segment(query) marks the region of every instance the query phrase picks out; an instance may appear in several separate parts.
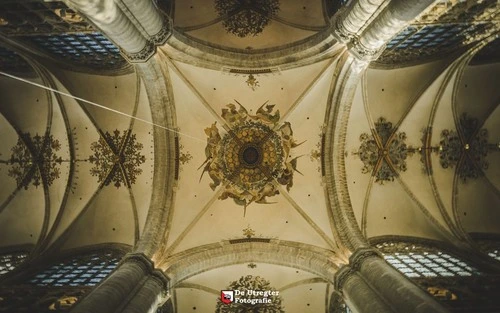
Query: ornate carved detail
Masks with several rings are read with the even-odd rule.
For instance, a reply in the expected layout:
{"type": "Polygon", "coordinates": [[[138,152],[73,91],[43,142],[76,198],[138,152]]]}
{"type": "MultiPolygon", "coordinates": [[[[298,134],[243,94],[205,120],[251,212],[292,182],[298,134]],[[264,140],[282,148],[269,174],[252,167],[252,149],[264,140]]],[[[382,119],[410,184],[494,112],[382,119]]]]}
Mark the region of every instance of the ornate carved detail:
{"type": "Polygon", "coordinates": [[[0,28],[1,32],[10,36],[18,36],[35,35],[83,33],[93,31],[93,27],[74,11],[67,7],[63,1],[44,2],[40,2],[35,5],[31,2],[25,2],[3,1],[0,5],[0,28]]]}
{"type": "Polygon", "coordinates": [[[14,178],[18,186],[27,189],[31,184],[37,188],[41,183],[46,183],[48,187],[59,177],[60,173],[59,165],[64,161],[55,153],[60,150],[61,146],[58,140],[54,139],[52,135],[45,135],[41,136],[37,134],[33,136],[29,133],[21,133],[16,145],[11,150],[12,153],[9,161],[5,162],[10,165],[8,172],[8,176],[14,178]]]}
{"type": "Polygon", "coordinates": [[[255,236],[255,232],[249,225],[247,228],[243,229],[243,234],[245,237],[250,239],[251,238],[254,236],[255,236]]]}
{"type": "Polygon", "coordinates": [[[439,146],[431,146],[430,139],[431,129],[424,129],[422,140],[423,147],[418,149],[422,154],[421,161],[424,165],[424,169],[429,173],[431,172],[430,155],[431,151],[439,155],[439,162],[442,168],[456,168],[458,174],[460,178],[464,183],[469,179],[474,179],[482,175],[484,171],[488,169],[489,164],[486,158],[489,153],[500,149],[498,145],[488,143],[488,133],[487,129],[479,129],[479,123],[477,119],[469,117],[466,112],[459,118],[458,131],[445,129],[440,134],[441,138],[439,146]]]}
{"type": "Polygon", "coordinates": [[[315,149],[312,149],[309,155],[310,157],[311,162],[317,161],[319,164],[317,170],[319,172],[321,172],[321,168],[322,148],[322,142],[323,136],[324,126],[321,126],[320,129],[319,138],[320,138],[319,142],[315,145],[315,149]]]}
{"type": "Polygon", "coordinates": [[[353,275],[354,275],[356,271],[351,267],[348,265],[344,265],[335,273],[334,278],[334,286],[335,290],[341,293],[344,285],[347,280],[353,275]]]}
{"type": "Polygon", "coordinates": [[[215,8],[219,16],[223,18],[222,24],[227,32],[231,33],[239,37],[255,36],[261,33],[273,17],[278,13],[280,5],[279,0],[215,0],[215,8]]]}
{"type": "Polygon", "coordinates": [[[498,8],[497,0],[489,0],[472,2],[451,0],[437,3],[417,20],[399,33],[387,44],[387,48],[376,63],[400,65],[404,62],[408,63],[433,58],[445,57],[451,52],[456,51],[468,45],[482,40],[497,32],[496,16],[498,8]]]}
{"type": "Polygon", "coordinates": [[[90,171],[93,176],[97,176],[99,182],[101,182],[106,186],[113,182],[115,187],[120,187],[123,183],[128,187],[135,183],[136,177],[142,173],[140,166],[147,159],[141,153],[143,145],[136,141],[136,135],[129,130],[123,131],[121,136],[119,131],[115,130],[112,135],[108,132],[101,136],[98,141],[91,144],[91,150],[95,153],[89,157],[89,161],[95,165],[90,171]]]}
{"type": "Polygon", "coordinates": [[[150,40],[157,46],[159,46],[165,44],[168,39],[171,35],[172,34],[171,30],[171,26],[170,23],[164,23],[162,27],[159,32],[151,37],[150,40]]]}
{"type": "Polygon", "coordinates": [[[462,133],[461,136],[455,131],[446,129],[441,132],[441,139],[439,149],[440,164],[444,168],[460,166],[457,169],[459,177],[465,182],[469,179],[474,179],[482,175],[483,171],[487,170],[489,165],[486,157],[490,149],[488,142],[488,131],[485,129],[478,130],[478,120],[474,118],[470,118],[465,113],[460,117],[459,126],[462,133]]]}
{"type": "Polygon", "coordinates": [[[126,57],[126,59],[132,63],[143,63],[150,59],[156,52],[156,47],[154,43],[150,41],[148,41],[142,50],[138,52],[134,53],[128,53],[122,50],[122,54],[126,57]]]}
{"type": "Polygon", "coordinates": [[[349,263],[352,268],[352,269],[356,271],[360,269],[362,264],[366,259],[370,257],[374,257],[381,258],[381,253],[376,250],[372,248],[362,248],[357,250],[351,255],[349,259],[349,263]]]}
{"type": "Polygon", "coordinates": [[[187,164],[191,161],[193,157],[190,153],[189,151],[184,151],[184,147],[181,143],[179,147],[180,152],[179,157],[179,162],[183,165],[187,164]]]}
{"type": "Polygon", "coordinates": [[[219,199],[223,200],[231,197],[236,204],[246,207],[252,203],[269,204],[265,198],[279,194],[277,184],[285,185],[288,191],[293,185],[293,178],[294,172],[298,172],[297,167],[297,161],[299,157],[290,157],[291,150],[299,145],[293,138],[293,133],[290,123],[286,122],[276,130],[277,124],[280,118],[279,110],[273,113],[274,105],[269,105],[265,103],[257,110],[256,115],[251,115],[240,103],[237,111],[235,104],[228,104],[226,109],[222,109],[222,117],[228,124],[231,129],[222,138],[215,123],[204,130],[209,139],[205,150],[206,160],[200,167],[204,167],[200,180],[207,171],[212,179],[210,186],[214,191],[221,183],[225,184],[224,190],[219,199]]]}
{"type": "Polygon", "coordinates": [[[252,73],[247,77],[249,78],[245,81],[249,88],[250,87],[254,92],[259,86],[260,88],[259,82],[252,73]]]}
{"type": "MultiPolygon", "coordinates": [[[[218,313],[245,312],[255,312],[278,313],[283,313],[285,312],[282,306],[282,297],[275,293],[272,293],[266,298],[269,299],[268,303],[257,303],[253,304],[249,303],[239,303],[233,302],[229,304],[223,304],[219,297],[217,300],[216,311],[218,313]]],[[[259,290],[264,291],[277,292],[277,290],[270,285],[270,282],[259,276],[246,275],[248,276],[243,276],[238,280],[230,283],[226,290],[238,290],[242,292],[246,295],[247,291],[259,290]]],[[[245,296],[246,299],[252,299],[252,296],[245,296]]],[[[254,298],[262,298],[262,296],[257,296],[254,298]]]]}
{"type": "Polygon", "coordinates": [[[256,264],[252,262],[253,263],[249,263],[247,266],[248,268],[253,269],[257,268],[257,264],[256,264]]]}
{"type": "Polygon", "coordinates": [[[358,151],[354,153],[359,156],[364,165],[362,169],[362,173],[372,173],[376,178],[376,182],[382,184],[386,181],[393,181],[398,174],[396,173],[406,171],[406,159],[408,155],[414,153],[415,149],[406,145],[406,135],[403,131],[395,133],[395,128],[393,128],[392,123],[388,122],[381,116],[375,124],[375,129],[374,134],[370,135],[364,133],[360,135],[361,144],[358,151]]]}

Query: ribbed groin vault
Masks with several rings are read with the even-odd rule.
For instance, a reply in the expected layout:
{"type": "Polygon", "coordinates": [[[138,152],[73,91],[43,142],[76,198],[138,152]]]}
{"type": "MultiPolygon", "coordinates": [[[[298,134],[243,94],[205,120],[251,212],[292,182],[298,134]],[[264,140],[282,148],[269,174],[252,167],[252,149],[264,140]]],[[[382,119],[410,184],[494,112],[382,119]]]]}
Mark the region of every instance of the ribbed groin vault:
{"type": "Polygon", "coordinates": [[[0,3],[0,297],[0,312],[145,313],[230,312],[275,313],[500,312],[500,89],[499,3],[494,0],[209,0],[5,0],[0,3]]]}

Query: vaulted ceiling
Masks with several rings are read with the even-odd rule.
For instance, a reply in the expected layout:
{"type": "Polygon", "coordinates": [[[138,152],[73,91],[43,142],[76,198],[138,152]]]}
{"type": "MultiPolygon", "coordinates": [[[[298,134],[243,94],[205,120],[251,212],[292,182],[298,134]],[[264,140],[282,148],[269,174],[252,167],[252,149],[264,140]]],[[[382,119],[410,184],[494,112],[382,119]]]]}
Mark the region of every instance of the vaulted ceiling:
{"type": "MultiPolygon", "coordinates": [[[[3,143],[0,147],[0,247],[25,246],[39,254],[109,243],[135,246],[144,234],[148,218],[163,209],[154,200],[171,192],[160,188],[157,181],[175,181],[165,222],[155,226],[159,248],[151,253],[156,266],[166,271],[175,282],[172,293],[177,312],[214,311],[219,292],[244,275],[261,276],[282,294],[285,312],[319,312],[328,307],[332,290],[331,282],[315,271],[269,260],[260,252],[242,261],[234,257],[224,265],[198,269],[190,274],[178,275],[169,268],[175,261],[196,253],[240,243],[251,250],[253,242],[271,242],[278,247],[290,247],[325,255],[335,265],[346,263],[349,255],[339,237],[325,185],[335,178],[324,175],[324,143],[328,108],[351,105],[345,136],[345,178],[355,220],[366,240],[408,237],[436,240],[456,245],[471,242],[475,233],[500,234],[499,151],[500,92],[497,87],[499,63],[471,63],[472,54],[441,56],[412,64],[364,67],[359,79],[351,87],[355,90],[352,104],[331,101],[342,83],[339,79],[349,53],[345,46],[330,40],[326,51],[305,61],[289,60],[289,65],[244,70],[223,64],[230,56],[205,55],[203,63],[179,56],[193,52],[165,44],[148,63],[162,70],[154,75],[139,64],[134,71],[100,74],[80,68],[64,68],[52,60],[29,57],[22,71],[8,71],[27,80],[0,75],[0,127],[3,143]],[[227,180],[211,189],[214,179],[207,167],[219,156],[210,155],[212,135],[216,130],[222,138],[235,137],[236,126],[227,120],[233,107],[249,121],[259,121],[278,135],[287,124],[294,133],[288,161],[293,170],[293,185],[282,184],[276,177],[268,181],[279,193],[262,197],[220,197],[233,188],[227,180]],[[161,116],[152,108],[157,101],[170,108],[169,123],[151,124],[161,116]],[[157,135],[160,128],[176,136],[176,149],[163,148],[167,140],[157,135]],[[162,175],[170,162],[176,162],[176,170],[162,175]],[[35,177],[43,171],[39,184],[35,177]],[[47,158],[53,158],[48,168],[47,158]]],[[[326,1],[281,1],[280,9],[258,35],[241,38],[227,31],[224,24],[233,14],[221,15],[203,0],[173,1],[173,40],[192,42],[210,49],[253,56],[298,46],[330,28],[326,1]]],[[[13,61],[11,41],[0,55],[13,61]]],[[[334,141],[333,150],[343,146],[334,141]]]]}

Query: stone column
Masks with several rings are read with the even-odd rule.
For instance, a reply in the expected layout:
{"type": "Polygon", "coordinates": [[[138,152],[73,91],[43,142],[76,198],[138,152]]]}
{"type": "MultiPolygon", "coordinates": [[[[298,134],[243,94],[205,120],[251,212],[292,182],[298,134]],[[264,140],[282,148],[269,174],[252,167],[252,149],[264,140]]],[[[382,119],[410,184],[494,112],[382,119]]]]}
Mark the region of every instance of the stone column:
{"type": "Polygon", "coordinates": [[[164,22],[165,19],[170,20],[168,18],[161,15],[161,14],[154,5],[152,0],[117,0],[117,3],[124,13],[128,16],[130,20],[135,21],[134,23],[146,39],[157,45],[161,45],[165,43],[170,33],[171,28],[169,22],[164,22]]]}
{"type": "Polygon", "coordinates": [[[113,0],[66,0],[68,5],[84,15],[89,19],[112,40],[126,52],[130,54],[140,53],[147,45],[147,41],[144,37],[113,0]]]}
{"type": "Polygon", "coordinates": [[[333,31],[334,36],[341,42],[346,43],[356,36],[360,30],[368,21],[378,8],[385,0],[352,0],[350,3],[333,17],[332,24],[334,28],[333,31]]]}
{"type": "Polygon", "coordinates": [[[336,275],[335,280],[335,286],[337,290],[342,293],[346,302],[353,311],[362,313],[375,312],[392,312],[396,313],[400,312],[417,313],[441,313],[448,312],[445,308],[436,301],[433,297],[417,286],[387,263],[376,250],[369,248],[363,248],[358,250],[350,257],[348,266],[344,266],[336,275]]]}
{"type": "Polygon", "coordinates": [[[158,303],[161,295],[167,291],[168,285],[168,280],[162,272],[154,269],[152,261],[142,254],[128,254],[121,262],[114,272],[79,302],[71,311],[73,313],[101,313],[120,312],[135,313],[154,312],[153,310],[158,303]]]}
{"type": "Polygon", "coordinates": [[[154,6],[151,0],[64,0],[68,6],[73,8],[86,17],[104,33],[108,37],[120,47],[129,61],[134,62],[142,62],[146,61],[155,53],[156,49],[155,45],[164,44],[171,33],[171,28],[169,22],[163,22],[164,19],[159,12],[154,6]]]}
{"type": "Polygon", "coordinates": [[[384,9],[365,29],[361,35],[359,35],[359,39],[352,42],[352,47],[351,51],[357,58],[372,60],[377,58],[383,50],[386,44],[406,26],[412,21],[434,2],[434,0],[392,0],[384,9]]]}

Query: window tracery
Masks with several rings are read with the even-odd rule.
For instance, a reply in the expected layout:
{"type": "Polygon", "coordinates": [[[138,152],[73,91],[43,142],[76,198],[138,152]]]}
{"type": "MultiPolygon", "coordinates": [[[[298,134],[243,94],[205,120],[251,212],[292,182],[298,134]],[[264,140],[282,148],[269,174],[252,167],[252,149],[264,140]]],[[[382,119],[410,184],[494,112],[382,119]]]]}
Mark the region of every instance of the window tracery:
{"type": "Polygon", "coordinates": [[[14,252],[16,253],[11,253],[0,255],[0,276],[12,271],[13,270],[26,260],[28,253],[26,252],[14,252]]]}
{"type": "Polygon", "coordinates": [[[52,265],[46,268],[29,279],[29,284],[40,286],[94,286],[101,282],[106,277],[115,269],[122,256],[121,253],[109,250],[104,252],[100,251],[65,260],[52,265]]]}
{"type": "Polygon", "coordinates": [[[443,277],[466,276],[481,275],[480,271],[471,265],[455,256],[434,248],[428,248],[420,245],[396,243],[383,243],[376,246],[383,254],[386,261],[406,276],[411,278],[420,277],[443,277]]]}
{"type": "Polygon", "coordinates": [[[387,44],[386,49],[376,62],[384,64],[393,64],[417,61],[436,56],[442,56],[473,43],[477,42],[487,37],[494,31],[496,4],[495,0],[478,1],[474,3],[470,1],[458,1],[451,0],[439,2],[429,11],[421,16],[398,34],[387,44]]]}

